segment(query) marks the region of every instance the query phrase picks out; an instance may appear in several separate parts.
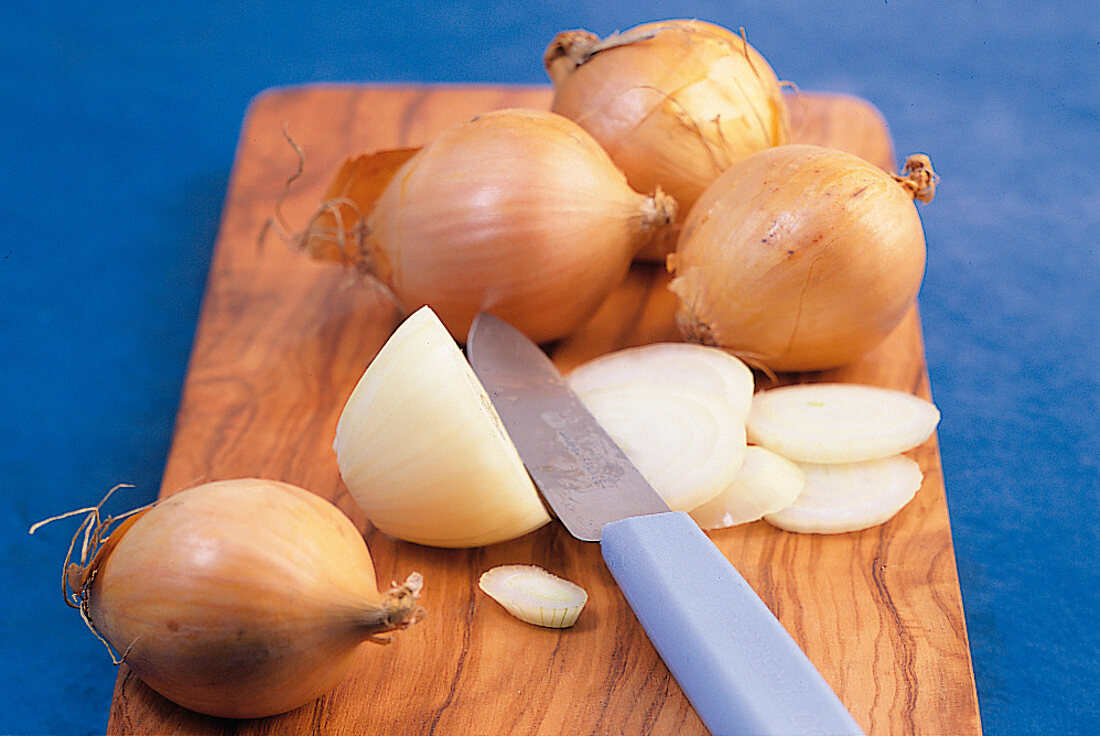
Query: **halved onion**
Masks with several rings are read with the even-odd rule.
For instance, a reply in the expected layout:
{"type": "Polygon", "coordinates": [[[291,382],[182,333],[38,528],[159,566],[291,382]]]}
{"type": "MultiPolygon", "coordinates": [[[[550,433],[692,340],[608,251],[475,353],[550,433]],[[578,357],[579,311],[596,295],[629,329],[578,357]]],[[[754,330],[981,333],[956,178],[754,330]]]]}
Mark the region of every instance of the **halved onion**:
{"type": "Polygon", "coordinates": [[[334,443],[340,473],[354,499],[377,529],[402,540],[440,547],[474,547],[517,538],[549,522],[549,516],[489,398],[450,334],[430,308],[424,306],[401,324],[367,368],[347,402],[339,420],[334,443]]]}
{"type": "Polygon", "coordinates": [[[842,383],[813,383],[787,386],[760,392],[754,396],[747,424],[749,440],[794,461],[814,463],[848,463],[886,457],[913,449],[928,439],[939,422],[940,413],[932,403],[904,392],[865,385],[842,383]]]}
{"type": "Polygon", "coordinates": [[[795,463],[762,447],[753,445],[746,448],[743,465],[730,484],[715,498],[692,510],[690,514],[703,529],[719,529],[760,520],[767,514],[778,512],[794,503],[804,488],[806,481],[805,472],[795,463]]]}
{"type": "Polygon", "coordinates": [[[904,455],[894,456],[856,463],[834,464],[799,464],[806,476],[806,485],[792,506],[764,516],[765,520],[774,526],[791,532],[829,534],[856,531],[883,524],[897,514],[914,496],[922,484],[923,475],[917,462],[904,455]]]}

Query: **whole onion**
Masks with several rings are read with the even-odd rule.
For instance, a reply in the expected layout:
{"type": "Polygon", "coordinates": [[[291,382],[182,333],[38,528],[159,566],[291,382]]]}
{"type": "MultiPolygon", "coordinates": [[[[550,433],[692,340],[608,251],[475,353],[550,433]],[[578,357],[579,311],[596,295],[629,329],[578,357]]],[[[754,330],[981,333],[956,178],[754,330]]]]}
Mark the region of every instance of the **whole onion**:
{"type": "Polygon", "coordinates": [[[428,304],[460,342],[478,311],[491,311],[542,343],[575,332],[624,277],[635,254],[674,219],[677,204],[660,190],[646,196],[632,189],[601,146],[575,122],[548,111],[508,109],[492,111],[450,128],[420,150],[391,152],[379,165],[387,181],[378,183],[378,156],[352,158],[332,183],[324,209],[301,239],[313,257],[352,263],[384,283],[408,313],[428,304]],[[394,173],[387,170],[391,163],[401,164],[394,173]]]}
{"type": "MultiPolygon", "coordinates": [[[[695,20],[670,20],[641,25],[602,40],[588,31],[569,31],[558,34],[545,51],[544,64],[556,90],[551,109],[579,123],[599,141],[636,190],[649,192],[660,186],[678,202],[683,217],[710,183],[731,164],[749,154],[789,141],[788,111],[777,76],[765,58],[743,37],[717,25],[695,20]]],[[[674,245],[674,238],[654,242],[641,254],[648,258],[662,258],[674,245]]]]}
{"type": "Polygon", "coordinates": [[[709,187],[686,219],[668,267],[675,275],[669,287],[679,296],[678,324],[687,339],[725,348],[749,364],[771,371],[810,371],[836,367],[856,359],[885,339],[914,303],[922,281],[926,257],[924,233],[913,199],[931,200],[936,179],[926,156],[910,157],[904,175],[894,176],[851,154],[810,145],[786,145],[758,152],[733,165],[709,187]]]}
{"type": "Polygon", "coordinates": [[[247,478],[205,483],[171,496],[118,524],[105,539],[97,506],[80,529],[95,541],[92,558],[67,567],[67,591],[93,631],[150,687],[181,706],[210,715],[240,718],[262,717],[287,711],[309,702],[333,688],[346,673],[366,641],[384,641],[379,635],[416,621],[421,580],[417,573],[385,594],[377,590],[372,559],[359,531],[335,505],[308,491],[282,482],[247,478]]]}

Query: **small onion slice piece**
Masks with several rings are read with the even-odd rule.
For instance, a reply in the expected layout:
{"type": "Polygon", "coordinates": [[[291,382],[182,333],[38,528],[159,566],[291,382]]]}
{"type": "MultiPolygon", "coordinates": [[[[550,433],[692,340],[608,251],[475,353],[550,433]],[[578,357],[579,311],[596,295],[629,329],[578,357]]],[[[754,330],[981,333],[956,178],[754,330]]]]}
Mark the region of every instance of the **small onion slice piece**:
{"type": "Polygon", "coordinates": [[[923,475],[917,462],[903,454],[857,463],[835,464],[799,464],[807,476],[805,487],[793,505],[763,517],[772,525],[790,532],[830,534],[858,531],[885,523],[898,513],[914,496],[922,484],[923,475]]]}
{"type": "Polygon", "coordinates": [[[718,348],[692,343],[663,342],[621,349],[590,360],[574,368],[567,377],[574,391],[581,393],[631,382],[641,375],[650,382],[665,381],[681,385],[686,384],[703,390],[720,394],[744,416],[748,416],[754,389],[753,374],[746,364],[736,357],[718,348]]]}
{"type": "Polygon", "coordinates": [[[748,446],[745,452],[743,465],[731,483],[715,498],[692,510],[690,514],[703,529],[719,529],[760,520],[767,514],[778,512],[794,503],[804,488],[806,481],[805,472],[795,463],[760,446],[748,446]]]}
{"type": "Polygon", "coordinates": [[[439,547],[476,547],[517,538],[549,522],[550,518],[522,462],[488,396],[446,328],[429,307],[422,307],[399,326],[365,371],[346,404],[337,427],[334,444],[340,473],[352,496],[376,528],[397,539],[439,547]]]}
{"type": "Polygon", "coordinates": [[[756,393],[747,423],[748,441],[767,448],[793,461],[812,463],[850,463],[892,456],[917,447],[929,438],[939,422],[940,413],[933,403],[904,392],[871,386],[843,383],[816,383],[786,386],[756,393]]]}
{"type": "Polygon", "coordinates": [[[478,583],[481,590],[499,603],[512,615],[528,623],[549,628],[567,628],[574,625],[587,601],[588,595],[584,589],[539,567],[531,565],[505,565],[492,568],[481,575],[478,583]]]}
{"type": "Polygon", "coordinates": [[[689,384],[676,384],[669,381],[650,381],[640,374],[635,381],[577,393],[579,398],[658,494],[672,510],[688,511],[718,495],[733,479],[743,463],[746,441],[743,419],[734,405],[724,400],[720,394],[700,390],[689,384]]]}

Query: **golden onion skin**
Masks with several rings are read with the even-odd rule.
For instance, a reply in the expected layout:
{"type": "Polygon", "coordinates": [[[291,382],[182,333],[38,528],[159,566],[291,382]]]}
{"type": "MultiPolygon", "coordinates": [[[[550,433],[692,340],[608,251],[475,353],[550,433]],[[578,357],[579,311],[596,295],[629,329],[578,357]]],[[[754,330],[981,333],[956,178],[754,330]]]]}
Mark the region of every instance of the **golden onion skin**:
{"type": "Polygon", "coordinates": [[[86,600],[88,619],[142,681],[172,701],[194,711],[222,717],[247,718],[273,715],[306,704],[333,688],[348,671],[363,641],[377,631],[382,595],[377,592],[372,559],[357,529],[334,505],[310,492],[288,484],[253,478],[204,484],[164,499],[129,526],[101,561],[97,560],[86,600]]]}
{"type": "Polygon", "coordinates": [[[551,341],[574,333],[623,279],[635,254],[675,218],[676,202],[660,191],[648,197],[633,190],[600,145],[576,123],[546,110],[504,109],[490,112],[448,129],[408,160],[384,189],[368,219],[366,241],[372,273],[384,282],[410,312],[429,304],[458,342],[462,342],[476,313],[488,310],[516,326],[537,342],[551,341]]]}
{"type": "MultiPolygon", "coordinates": [[[[765,58],[742,37],[720,26],[696,20],[672,20],[645,24],[603,40],[582,31],[561,33],[548,47],[544,61],[556,89],[551,110],[575,120],[603,145],[633,188],[646,193],[660,187],[677,201],[683,217],[710,183],[731,164],[749,154],[789,141],[789,115],[777,76],[765,58]]],[[[650,247],[644,254],[647,258],[663,257],[664,253],[650,247]]]]}
{"type": "Polygon", "coordinates": [[[810,145],[786,145],[759,152],[735,164],[708,188],[684,223],[669,265],[675,276],[669,287],[681,298],[677,319],[685,338],[725,348],[755,367],[777,372],[822,370],[849,363],[876,346],[894,329],[914,303],[923,278],[926,254],[922,224],[911,193],[892,175],[851,154],[810,145]]]}

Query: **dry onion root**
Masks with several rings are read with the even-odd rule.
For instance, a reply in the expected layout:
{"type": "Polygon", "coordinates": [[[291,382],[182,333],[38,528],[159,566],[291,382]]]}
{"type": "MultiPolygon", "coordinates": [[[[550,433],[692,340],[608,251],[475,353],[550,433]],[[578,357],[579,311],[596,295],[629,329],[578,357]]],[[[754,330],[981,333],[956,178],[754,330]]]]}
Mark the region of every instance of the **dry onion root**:
{"type": "Polygon", "coordinates": [[[634,190],[598,143],[576,123],[547,111],[508,109],[486,113],[449,129],[419,150],[408,149],[349,159],[333,181],[323,208],[299,239],[302,247],[317,258],[353,264],[382,282],[408,313],[429,304],[457,340],[462,341],[477,311],[490,311],[516,326],[538,343],[560,338],[576,330],[624,277],[635,253],[673,221],[677,208],[673,198],[652,188],[646,196],[634,190]]]}
{"type": "Polygon", "coordinates": [[[770,371],[814,371],[848,364],[877,345],[894,329],[913,305],[923,278],[926,242],[914,199],[931,200],[936,180],[926,156],[912,156],[903,175],[892,176],[852,154],[810,145],[786,145],[755,153],[730,167],[708,189],[685,219],[676,250],[667,260],[674,277],[669,287],[681,299],[676,321],[687,339],[725,348],[753,366],[770,371]]]}
{"type": "MultiPolygon", "coordinates": [[[[779,81],[765,58],[740,35],[716,25],[694,20],[672,20],[645,24],[602,40],[588,31],[569,31],[558,34],[545,51],[544,64],[556,90],[552,109],[578,122],[602,144],[636,190],[651,191],[658,187],[674,196],[684,216],[706,188],[729,165],[751,153],[789,141],[788,112],[779,81]]],[[[656,242],[640,255],[648,259],[661,259],[676,244],[670,239],[656,242]]]]}
{"type": "Polygon", "coordinates": [[[65,591],[67,603],[79,609],[94,633],[110,647],[117,663],[124,661],[145,683],[171,701],[198,712],[222,717],[249,718],[273,715],[304,705],[332,689],[348,670],[364,642],[387,643],[384,633],[410,626],[422,613],[417,603],[423,580],[416,572],[384,594],[377,591],[372,558],[357,528],[333,504],[310,492],[286,483],[256,479],[239,479],[203,484],[169,497],[115,526],[92,508],[76,536],[86,535],[80,563],[66,561],[65,591]]]}

